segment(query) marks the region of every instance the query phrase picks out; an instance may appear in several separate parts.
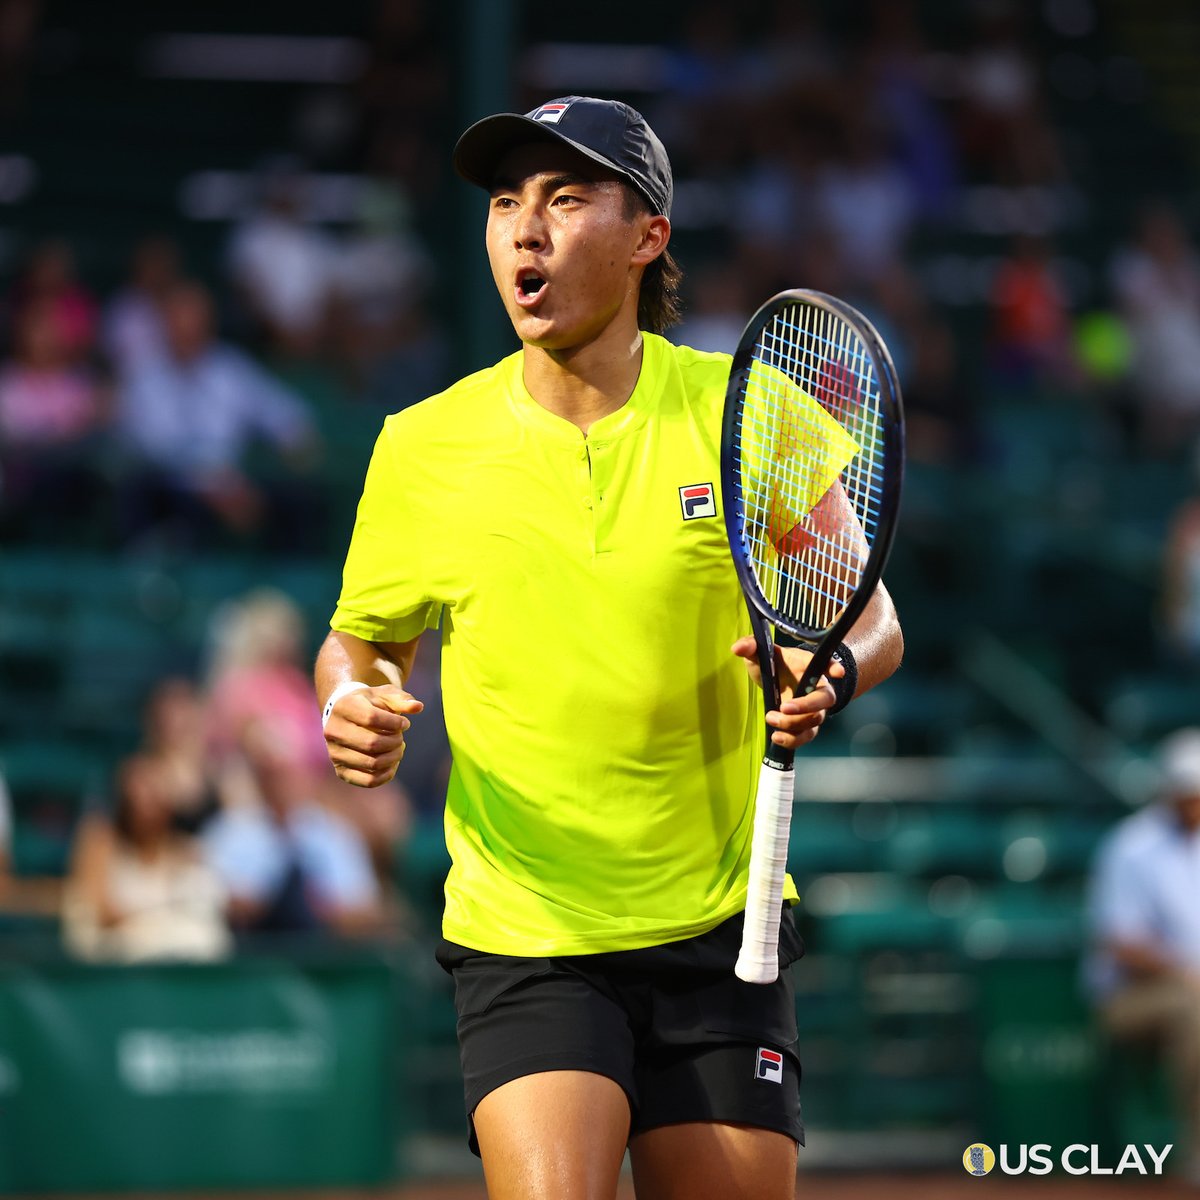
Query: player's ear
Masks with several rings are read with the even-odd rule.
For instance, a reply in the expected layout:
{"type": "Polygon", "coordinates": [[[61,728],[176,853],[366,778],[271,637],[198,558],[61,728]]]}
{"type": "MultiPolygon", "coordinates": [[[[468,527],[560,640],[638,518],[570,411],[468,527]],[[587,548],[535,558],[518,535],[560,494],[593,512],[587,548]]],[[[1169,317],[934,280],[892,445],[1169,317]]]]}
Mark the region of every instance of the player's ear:
{"type": "Polygon", "coordinates": [[[640,266],[646,266],[660,256],[666,249],[670,239],[671,231],[670,220],[664,216],[657,215],[645,217],[640,239],[632,257],[632,264],[640,266]]]}

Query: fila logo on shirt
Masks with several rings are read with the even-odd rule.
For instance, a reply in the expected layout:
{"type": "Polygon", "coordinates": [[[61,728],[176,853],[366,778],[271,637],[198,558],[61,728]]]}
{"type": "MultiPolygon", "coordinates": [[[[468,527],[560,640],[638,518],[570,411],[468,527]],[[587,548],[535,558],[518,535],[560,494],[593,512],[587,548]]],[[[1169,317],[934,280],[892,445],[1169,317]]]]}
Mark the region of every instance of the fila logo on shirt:
{"type": "Polygon", "coordinates": [[[757,1055],[755,1079],[781,1084],[783,1075],[783,1057],[781,1053],[765,1048],[758,1048],[757,1055]]]}
{"type": "Polygon", "coordinates": [[[684,521],[716,516],[715,492],[712,483],[688,485],[678,488],[684,521]]]}
{"type": "Polygon", "coordinates": [[[558,123],[570,105],[569,103],[549,103],[541,106],[531,114],[531,120],[547,123],[558,123]]]}

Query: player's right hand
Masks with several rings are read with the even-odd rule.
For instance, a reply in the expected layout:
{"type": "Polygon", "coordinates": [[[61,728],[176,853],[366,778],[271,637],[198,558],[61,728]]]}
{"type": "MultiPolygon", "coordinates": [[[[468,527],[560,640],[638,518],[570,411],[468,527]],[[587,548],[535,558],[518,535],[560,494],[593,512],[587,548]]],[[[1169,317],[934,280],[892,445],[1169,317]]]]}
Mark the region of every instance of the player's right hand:
{"type": "Polygon", "coordinates": [[[389,782],[394,776],[405,751],[404,735],[410,726],[409,714],[420,713],[424,704],[398,685],[385,686],[358,689],[340,697],[330,714],[324,733],[330,759],[339,778],[352,785],[371,788],[389,782]]]}

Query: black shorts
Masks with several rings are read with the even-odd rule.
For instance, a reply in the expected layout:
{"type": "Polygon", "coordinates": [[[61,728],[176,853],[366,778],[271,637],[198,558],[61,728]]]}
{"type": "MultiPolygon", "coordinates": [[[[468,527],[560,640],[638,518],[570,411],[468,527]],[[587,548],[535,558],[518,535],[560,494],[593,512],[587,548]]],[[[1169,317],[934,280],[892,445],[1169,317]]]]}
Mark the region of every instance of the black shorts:
{"type": "MultiPolygon", "coordinates": [[[[733,974],[744,918],[739,914],[701,936],[642,949],[586,955],[528,958],[482,953],[442,940],[436,959],[454,978],[460,1049],[468,1116],[493,1089],[522,1076],[549,1070],[584,1070],[612,1078],[626,1092],[632,1112],[631,1135],[662,1125],[696,1121],[740,1123],[786,1133],[802,1145],[805,1140],[799,1100],[800,1067],[794,993],[787,970],[771,985],[746,984],[733,974]]],[[[805,949],[786,905],[779,930],[781,968],[797,960],[805,949]]],[[[470,1148],[479,1154],[472,1118],[470,1148]]]]}

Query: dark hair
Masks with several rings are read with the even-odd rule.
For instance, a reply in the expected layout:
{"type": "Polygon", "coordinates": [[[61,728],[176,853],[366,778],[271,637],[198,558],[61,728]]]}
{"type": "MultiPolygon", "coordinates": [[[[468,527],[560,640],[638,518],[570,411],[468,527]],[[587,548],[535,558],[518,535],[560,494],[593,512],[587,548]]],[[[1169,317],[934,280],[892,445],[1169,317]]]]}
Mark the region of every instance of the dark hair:
{"type": "Polygon", "coordinates": [[[137,834],[133,814],[133,802],[130,788],[137,787],[137,774],[156,769],[157,765],[152,755],[136,752],[126,758],[117,766],[114,779],[115,797],[111,817],[113,828],[120,840],[128,844],[136,844],[137,834]]]}
{"type": "MultiPolygon", "coordinates": [[[[667,248],[646,267],[642,278],[638,306],[638,328],[660,335],[680,321],[682,313],[680,294],[683,271],[667,248]]],[[[626,185],[625,218],[631,220],[640,214],[650,212],[650,205],[647,199],[633,187],[626,185]]]]}

